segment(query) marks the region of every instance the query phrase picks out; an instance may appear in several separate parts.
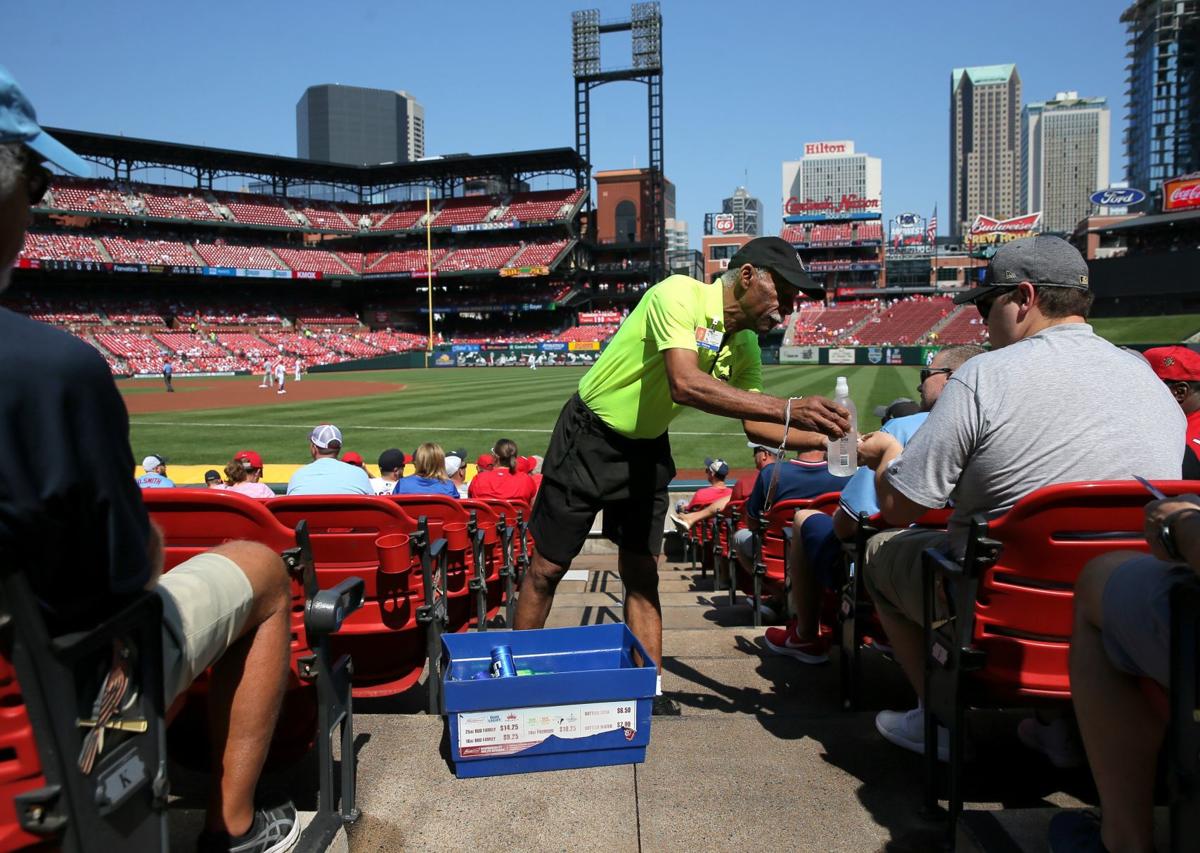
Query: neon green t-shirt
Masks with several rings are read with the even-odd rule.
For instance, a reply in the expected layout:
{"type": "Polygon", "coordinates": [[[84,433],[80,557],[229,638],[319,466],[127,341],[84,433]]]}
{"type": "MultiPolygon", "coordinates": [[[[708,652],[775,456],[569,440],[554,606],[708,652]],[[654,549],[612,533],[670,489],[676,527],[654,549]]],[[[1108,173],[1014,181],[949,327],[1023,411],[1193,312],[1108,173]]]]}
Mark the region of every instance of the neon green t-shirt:
{"type": "Polygon", "coordinates": [[[762,391],[761,353],[756,334],[748,329],[730,335],[718,353],[698,345],[697,329],[724,331],[721,284],[707,284],[683,275],[673,275],[646,291],[636,308],[627,316],[606,349],[580,382],[579,394],[588,407],[616,432],[631,438],[654,438],[664,433],[673,419],[685,408],[672,402],[662,351],[674,348],[688,349],[699,353],[699,369],[742,390],[762,391]]]}

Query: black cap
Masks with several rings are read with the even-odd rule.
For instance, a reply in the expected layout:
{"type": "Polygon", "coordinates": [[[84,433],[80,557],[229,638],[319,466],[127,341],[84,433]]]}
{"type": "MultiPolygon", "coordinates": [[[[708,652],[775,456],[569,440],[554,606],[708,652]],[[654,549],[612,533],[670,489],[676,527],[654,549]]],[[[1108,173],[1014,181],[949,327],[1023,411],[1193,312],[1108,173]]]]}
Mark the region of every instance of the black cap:
{"type": "Polygon", "coordinates": [[[1078,250],[1062,238],[1052,235],[1037,235],[1011,241],[1001,246],[996,252],[985,271],[982,283],[978,286],[955,296],[954,303],[959,304],[976,301],[993,293],[1012,289],[1025,280],[1036,286],[1061,287],[1087,291],[1089,287],[1089,274],[1086,262],[1078,250]]]}
{"type": "Polygon", "coordinates": [[[455,456],[466,462],[468,458],[466,449],[459,448],[458,449],[450,450],[445,452],[445,456],[455,456]]]}
{"type": "Polygon", "coordinates": [[[891,419],[910,416],[920,412],[921,408],[919,404],[909,398],[902,397],[895,400],[886,406],[877,406],[874,410],[875,416],[881,419],[881,423],[885,424],[891,419]]]}
{"type": "Polygon", "coordinates": [[[397,470],[403,470],[405,463],[405,456],[403,452],[394,448],[383,451],[378,459],[378,466],[381,473],[397,470]]]}
{"type": "Polygon", "coordinates": [[[221,475],[216,469],[208,469],[204,475],[205,482],[221,480],[221,475]]]}
{"type": "Polygon", "coordinates": [[[825,289],[813,280],[791,244],[779,237],[772,236],[755,238],[740,248],[730,261],[730,267],[735,268],[748,263],[756,267],[768,269],[775,273],[810,298],[823,300],[825,296],[825,289]]]}

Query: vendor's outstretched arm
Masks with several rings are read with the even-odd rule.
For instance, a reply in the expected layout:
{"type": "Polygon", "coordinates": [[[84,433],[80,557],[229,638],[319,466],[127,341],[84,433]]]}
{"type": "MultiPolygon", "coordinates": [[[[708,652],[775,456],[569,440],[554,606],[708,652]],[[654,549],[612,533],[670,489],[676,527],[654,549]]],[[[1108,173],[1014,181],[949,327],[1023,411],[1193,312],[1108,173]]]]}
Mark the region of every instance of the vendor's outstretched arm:
{"type": "MultiPolygon", "coordinates": [[[[765,394],[744,391],[716,379],[699,369],[697,352],[688,349],[675,348],[662,351],[672,399],[676,403],[721,416],[741,419],[749,439],[778,447],[785,415],[786,400],[765,394]]],[[[788,448],[805,449],[824,445],[824,436],[841,437],[849,427],[848,412],[825,398],[805,397],[792,403],[791,422],[801,427],[789,431],[788,448]]]]}

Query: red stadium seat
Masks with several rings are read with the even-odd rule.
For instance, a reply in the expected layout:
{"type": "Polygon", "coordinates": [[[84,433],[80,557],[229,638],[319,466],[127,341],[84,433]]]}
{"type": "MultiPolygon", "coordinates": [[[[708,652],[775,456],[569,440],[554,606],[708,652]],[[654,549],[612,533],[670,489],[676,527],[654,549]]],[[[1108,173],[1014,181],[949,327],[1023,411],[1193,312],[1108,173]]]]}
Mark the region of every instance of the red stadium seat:
{"type": "Polygon", "coordinates": [[[411,516],[425,516],[435,524],[432,535],[434,539],[441,537],[438,525],[443,529],[450,525],[463,524],[463,535],[461,539],[447,536],[448,567],[447,572],[447,590],[449,630],[457,632],[480,626],[479,612],[472,613],[471,587],[470,580],[475,577],[474,558],[466,529],[471,517],[459,500],[445,495],[392,495],[385,498],[396,503],[411,516]]]}
{"type": "Polygon", "coordinates": [[[330,640],[337,653],[350,653],[356,662],[353,677],[353,696],[360,698],[390,696],[406,691],[419,681],[430,646],[430,623],[421,613],[423,606],[433,604],[433,593],[426,595],[423,572],[415,565],[402,584],[381,568],[376,541],[382,534],[399,533],[412,537],[418,532],[418,522],[394,503],[371,496],[292,496],[265,500],[266,509],[285,526],[307,520],[318,577],[323,585],[334,585],[347,577],[358,576],[365,580],[365,602],[361,610],[345,622],[341,631],[330,640]]]}
{"type": "MultiPolygon", "coordinates": [[[[1040,489],[1021,499],[1009,512],[989,522],[979,515],[972,522],[964,558],[960,564],[930,549],[925,552],[925,613],[933,614],[936,577],[951,579],[947,593],[954,618],[926,626],[926,802],[936,805],[937,738],[931,730],[939,722],[950,730],[949,836],[952,840],[962,806],[961,781],[964,741],[964,714],[968,707],[1007,708],[1046,704],[1063,705],[1071,699],[1068,658],[1073,622],[1073,586],[1080,571],[1089,560],[1119,548],[1148,552],[1143,525],[1147,492],[1134,480],[1060,484],[1040,489]]],[[[1197,491],[1198,483],[1178,481],[1155,484],[1168,496],[1197,491]]]]}

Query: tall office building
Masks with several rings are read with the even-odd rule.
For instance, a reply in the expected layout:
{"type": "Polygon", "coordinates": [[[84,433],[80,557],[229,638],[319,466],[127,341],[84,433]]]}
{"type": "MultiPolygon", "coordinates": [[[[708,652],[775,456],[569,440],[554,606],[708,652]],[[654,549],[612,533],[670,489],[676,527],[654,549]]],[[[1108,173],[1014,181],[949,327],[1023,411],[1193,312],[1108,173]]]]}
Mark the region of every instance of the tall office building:
{"type": "Polygon", "coordinates": [[[1080,98],[1076,92],[1059,92],[1053,100],[1026,104],[1022,112],[1021,135],[1021,212],[1043,211],[1042,226],[1046,231],[1071,233],[1079,221],[1090,213],[1090,194],[1109,186],[1110,115],[1105,98],[1080,98]]]}
{"type": "Polygon", "coordinates": [[[763,232],[762,209],[761,201],[757,198],[751,197],[746,187],[738,187],[731,197],[722,200],[722,213],[731,214],[734,218],[734,230],[730,233],[748,234],[755,237],[762,236],[763,232]]]}
{"type": "Polygon", "coordinates": [[[804,157],[796,161],[785,161],[782,165],[782,197],[785,217],[810,213],[824,215],[881,210],[882,170],[881,159],[856,151],[854,142],[849,140],[804,143],[804,157]]]}
{"type": "Polygon", "coordinates": [[[952,71],[950,123],[950,223],[952,236],[960,236],[967,230],[977,215],[981,214],[1003,220],[1024,212],[1020,209],[1020,153],[1021,81],[1014,64],[957,68],[952,71]]]}
{"type": "Polygon", "coordinates": [[[1200,0],[1136,0],[1120,16],[1127,29],[1127,93],[1128,122],[1125,132],[1128,184],[1151,194],[1160,189],[1164,180],[1200,169],[1200,0]]]}
{"type": "Polygon", "coordinates": [[[300,158],[355,165],[412,162],[425,156],[424,111],[422,105],[406,92],[365,88],[335,84],[308,87],[296,106],[297,151],[300,158]]]}
{"type": "Polygon", "coordinates": [[[666,250],[668,254],[679,251],[685,251],[690,248],[688,222],[671,217],[666,219],[665,230],[666,250]]]}

